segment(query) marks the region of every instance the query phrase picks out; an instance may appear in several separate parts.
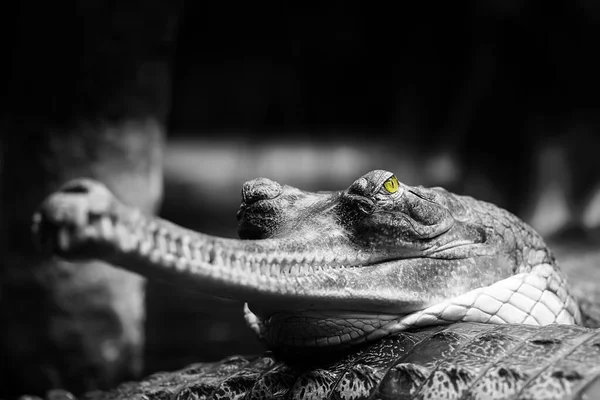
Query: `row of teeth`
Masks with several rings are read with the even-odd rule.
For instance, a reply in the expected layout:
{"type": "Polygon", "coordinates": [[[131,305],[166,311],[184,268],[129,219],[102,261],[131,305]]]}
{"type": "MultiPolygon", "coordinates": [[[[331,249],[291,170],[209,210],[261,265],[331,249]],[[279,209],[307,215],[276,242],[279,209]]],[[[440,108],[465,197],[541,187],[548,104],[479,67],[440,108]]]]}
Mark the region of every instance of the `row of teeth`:
{"type": "Polygon", "coordinates": [[[327,272],[336,269],[349,269],[350,260],[336,260],[331,257],[319,257],[318,253],[309,255],[300,253],[282,255],[275,253],[261,253],[251,254],[238,250],[224,250],[218,243],[218,239],[207,236],[190,237],[182,233],[170,231],[156,221],[151,220],[128,224],[124,221],[118,221],[108,216],[103,216],[86,229],[88,237],[100,239],[114,244],[122,253],[133,254],[165,267],[172,267],[178,270],[218,276],[222,277],[226,274],[233,278],[237,275],[247,278],[252,275],[265,278],[283,276],[299,277],[308,276],[317,272],[327,272]]]}

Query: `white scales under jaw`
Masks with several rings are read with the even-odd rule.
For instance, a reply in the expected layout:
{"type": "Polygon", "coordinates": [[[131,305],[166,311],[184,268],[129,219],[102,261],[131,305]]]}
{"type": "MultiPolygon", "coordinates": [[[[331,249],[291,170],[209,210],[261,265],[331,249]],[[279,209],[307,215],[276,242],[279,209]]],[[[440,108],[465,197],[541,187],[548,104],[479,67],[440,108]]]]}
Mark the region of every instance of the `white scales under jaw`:
{"type": "Polygon", "coordinates": [[[553,274],[553,267],[549,265],[540,265],[533,274],[519,274],[495,283],[425,307],[421,310],[407,309],[396,314],[360,312],[343,310],[312,310],[271,312],[259,307],[245,305],[245,317],[249,325],[274,348],[285,346],[298,347],[315,347],[348,346],[379,339],[394,333],[413,328],[460,322],[474,322],[504,324],[548,325],[553,323],[562,324],[581,324],[581,315],[577,305],[553,274]]]}

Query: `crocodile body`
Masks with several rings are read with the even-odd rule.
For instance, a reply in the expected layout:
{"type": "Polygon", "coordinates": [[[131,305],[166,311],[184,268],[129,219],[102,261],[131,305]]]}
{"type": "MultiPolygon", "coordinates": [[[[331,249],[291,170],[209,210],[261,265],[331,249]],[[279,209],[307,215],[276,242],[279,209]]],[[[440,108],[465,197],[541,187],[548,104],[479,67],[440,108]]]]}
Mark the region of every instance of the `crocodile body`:
{"type": "Polygon", "coordinates": [[[329,362],[313,362],[309,365],[296,365],[279,361],[270,353],[259,357],[233,357],[214,363],[193,364],[179,371],[155,374],[140,383],[123,384],[111,392],[99,393],[90,398],[101,400],[132,398],[143,395],[148,398],[205,399],[438,399],[446,398],[461,399],[596,399],[600,393],[600,331],[572,325],[551,325],[542,327],[527,325],[498,325],[475,323],[458,323],[454,325],[425,328],[398,333],[357,348],[329,362]]]}
{"type": "Polygon", "coordinates": [[[539,235],[517,217],[488,203],[450,193],[442,189],[404,186],[388,171],[373,171],[355,181],[348,189],[337,192],[305,192],[264,179],[247,182],[242,190],[242,205],[238,214],[240,240],[224,239],[193,232],[141,213],[117,201],[101,184],[85,180],[71,183],[45,201],[35,219],[36,237],[55,254],[70,259],[99,258],[146,276],[248,302],[245,315],[250,326],[265,340],[277,358],[288,364],[275,363],[270,356],[251,361],[239,358],[152,378],[149,383],[129,386],[133,390],[164,387],[178,391],[181,399],[195,390],[213,392],[215,398],[297,398],[370,398],[440,398],[482,398],[491,393],[500,398],[545,398],[548,393],[562,393],[563,397],[597,388],[599,345],[597,332],[574,326],[582,321],[581,313],[553,256],[539,235]],[[225,389],[239,388],[239,396],[225,389]]]}

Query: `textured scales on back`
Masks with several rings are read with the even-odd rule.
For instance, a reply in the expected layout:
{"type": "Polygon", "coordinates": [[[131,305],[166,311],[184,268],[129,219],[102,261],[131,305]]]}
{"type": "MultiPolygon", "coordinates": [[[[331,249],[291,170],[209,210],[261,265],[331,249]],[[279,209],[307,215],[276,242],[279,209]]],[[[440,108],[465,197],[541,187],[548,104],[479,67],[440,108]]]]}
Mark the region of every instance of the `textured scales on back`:
{"type": "Polygon", "coordinates": [[[411,332],[403,332],[360,347],[331,363],[325,363],[306,369],[276,361],[270,354],[255,358],[233,357],[214,363],[195,364],[174,372],[156,374],[137,384],[124,384],[110,392],[103,393],[91,398],[98,400],[120,399],[141,396],[150,398],[197,399],[470,399],[592,399],[600,397],[600,331],[575,326],[551,325],[543,327],[526,325],[497,325],[473,323],[460,323],[449,326],[432,327],[411,332]]]}

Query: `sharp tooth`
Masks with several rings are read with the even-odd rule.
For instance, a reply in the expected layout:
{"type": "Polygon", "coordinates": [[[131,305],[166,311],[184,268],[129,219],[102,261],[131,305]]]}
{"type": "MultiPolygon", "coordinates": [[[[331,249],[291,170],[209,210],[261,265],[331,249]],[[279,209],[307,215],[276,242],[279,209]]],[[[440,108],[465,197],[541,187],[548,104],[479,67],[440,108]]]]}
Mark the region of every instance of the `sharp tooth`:
{"type": "Polygon", "coordinates": [[[212,249],[211,260],[213,265],[218,266],[222,266],[224,265],[224,261],[223,256],[220,250],[216,248],[214,248],[215,249],[212,249]]]}
{"type": "Polygon", "coordinates": [[[190,246],[190,241],[189,237],[185,236],[180,237],[181,249],[181,256],[189,260],[193,257],[192,256],[190,246]]]}
{"type": "Polygon", "coordinates": [[[267,262],[266,260],[261,260],[259,265],[258,266],[259,270],[259,274],[262,276],[267,276],[271,274],[270,266],[267,262]]]}
{"type": "Polygon", "coordinates": [[[168,252],[168,245],[165,235],[166,237],[166,232],[164,229],[160,229],[154,233],[155,241],[155,245],[158,250],[163,254],[168,252]]]}
{"type": "Polygon", "coordinates": [[[332,254],[328,253],[324,256],[323,260],[325,264],[332,264],[335,259],[335,256],[332,254]]]}
{"type": "Polygon", "coordinates": [[[159,249],[154,248],[151,252],[148,257],[151,263],[156,264],[161,260],[161,256],[162,254],[159,249]]]}
{"type": "Polygon", "coordinates": [[[225,269],[221,268],[221,265],[214,265],[216,266],[210,268],[209,271],[211,277],[219,279],[223,278],[226,279],[231,279],[231,280],[235,279],[235,276],[230,269],[225,269]]]}
{"type": "Polygon", "coordinates": [[[266,285],[268,283],[269,279],[270,278],[266,275],[262,274],[258,274],[258,283],[261,285],[266,285]]]}
{"type": "Polygon", "coordinates": [[[232,257],[227,257],[227,258],[229,261],[230,267],[235,270],[240,270],[243,268],[241,264],[237,258],[236,259],[235,255],[230,256],[232,257]]]}
{"type": "Polygon", "coordinates": [[[194,261],[188,265],[190,270],[191,271],[196,274],[199,274],[203,272],[202,266],[198,261],[194,261]]]}
{"type": "Polygon", "coordinates": [[[232,257],[236,262],[239,266],[239,268],[241,268],[245,270],[250,270],[249,266],[247,262],[245,262],[245,258],[240,254],[238,253],[234,253],[232,256],[232,257]]]}
{"type": "Polygon", "coordinates": [[[113,224],[112,223],[109,217],[105,216],[100,219],[99,226],[99,230],[100,236],[104,239],[108,240],[111,239],[114,234],[113,224]]]}
{"type": "Polygon", "coordinates": [[[280,266],[275,264],[269,263],[267,262],[270,267],[270,276],[277,276],[281,275],[283,271],[281,270],[280,266]]]}
{"type": "Polygon", "coordinates": [[[289,265],[289,274],[293,276],[297,276],[299,271],[298,272],[298,268],[294,265],[289,265]]]}
{"type": "Polygon", "coordinates": [[[303,264],[302,265],[302,271],[303,275],[306,275],[310,273],[311,271],[311,267],[309,265],[303,264]]]}
{"type": "Polygon", "coordinates": [[[134,244],[132,239],[132,235],[129,234],[124,226],[118,223],[115,227],[115,231],[117,239],[118,240],[123,251],[127,252],[134,249],[134,244]]]}
{"type": "Polygon", "coordinates": [[[149,254],[150,252],[153,248],[152,244],[149,240],[145,239],[147,240],[141,240],[139,244],[139,254],[143,256],[149,254]]]}
{"type": "Polygon", "coordinates": [[[191,258],[195,261],[199,262],[203,261],[202,253],[201,253],[199,248],[196,246],[192,246],[191,249],[191,258]]]}
{"type": "Polygon", "coordinates": [[[189,269],[187,260],[181,257],[175,259],[175,267],[177,270],[182,272],[189,269]]]}
{"type": "Polygon", "coordinates": [[[212,261],[211,255],[213,251],[213,244],[209,243],[207,243],[206,247],[203,252],[201,249],[199,249],[201,257],[202,262],[210,264],[212,261]]]}
{"type": "Polygon", "coordinates": [[[210,264],[214,265],[216,264],[215,260],[217,255],[216,254],[216,248],[213,246],[212,246],[208,249],[207,250],[207,262],[210,264]]]}
{"type": "Polygon", "coordinates": [[[68,228],[60,228],[57,233],[57,243],[59,248],[64,251],[64,250],[68,250],[70,243],[70,233],[68,232],[68,228]]]}
{"type": "Polygon", "coordinates": [[[162,262],[165,267],[171,267],[175,265],[175,257],[171,254],[164,254],[162,257],[162,262]]]}
{"type": "Polygon", "coordinates": [[[166,239],[168,248],[168,253],[173,254],[177,254],[179,253],[177,243],[177,238],[175,238],[170,235],[169,235],[164,239],[166,239]]]}
{"type": "Polygon", "coordinates": [[[82,233],[83,238],[87,240],[92,240],[97,239],[100,235],[100,233],[96,227],[92,225],[88,225],[83,228],[82,233]]]}

